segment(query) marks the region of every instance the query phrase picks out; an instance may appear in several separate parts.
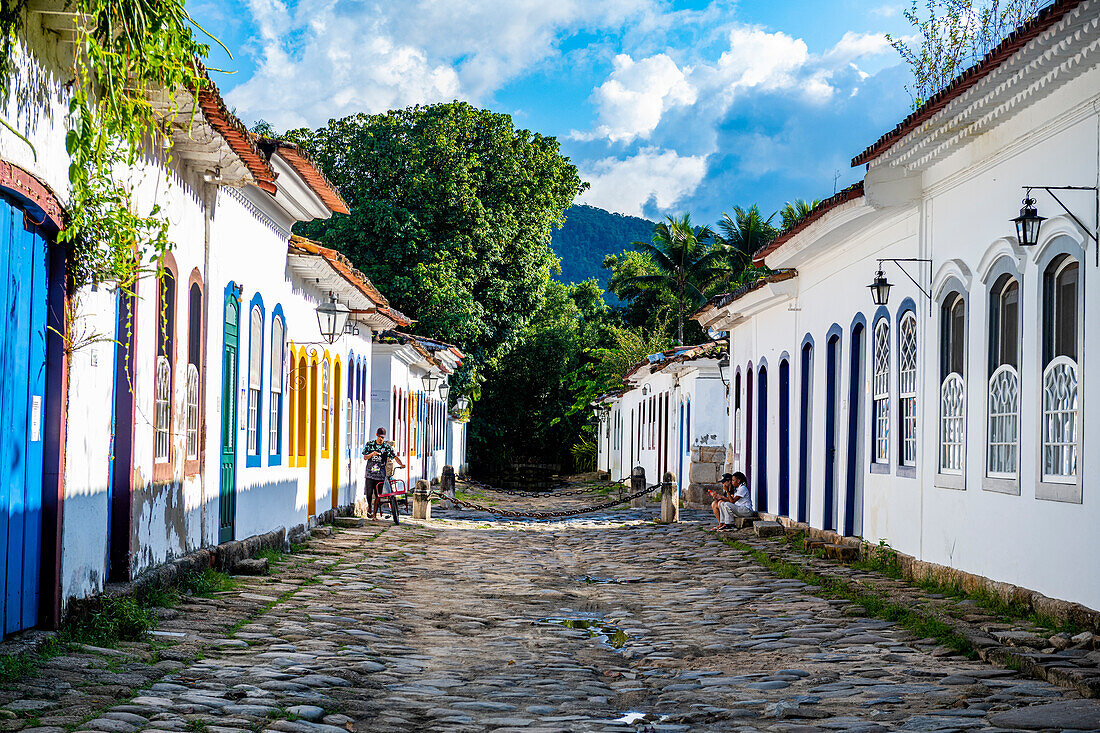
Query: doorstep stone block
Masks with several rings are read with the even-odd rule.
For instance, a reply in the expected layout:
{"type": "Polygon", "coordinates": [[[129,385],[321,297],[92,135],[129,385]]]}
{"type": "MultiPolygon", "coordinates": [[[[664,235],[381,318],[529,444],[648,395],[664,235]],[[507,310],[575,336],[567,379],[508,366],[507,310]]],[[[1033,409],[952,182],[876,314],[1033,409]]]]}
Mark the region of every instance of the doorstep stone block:
{"type": "Polygon", "coordinates": [[[358,528],[364,526],[364,521],[362,517],[340,516],[333,519],[333,525],[339,528],[358,528]]]}
{"type": "Polygon", "coordinates": [[[816,539],[810,539],[805,542],[806,550],[811,553],[820,550],[824,549],[826,544],[824,540],[816,539]]]}
{"type": "Polygon", "coordinates": [[[334,533],[331,526],[327,526],[319,525],[311,529],[310,533],[312,536],[325,538],[332,537],[334,533]]]}
{"type": "Polygon", "coordinates": [[[735,517],[734,522],[734,527],[738,529],[749,529],[753,528],[754,523],[758,521],[758,517],[735,517]]]}
{"type": "Polygon", "coordinates": [[[269,572],[269,563],[267,558],[251,558],[237,561],[232,568],[232,573],[236,575],[250,575],[254,576],[265,575],[269,572]]]}
{"type": "Polygon", "coordinates": [[[857,560],[859,556],[859,548],[856,546],[830,543],[825,545],[826,557],[843,562],[848,562],[857,560]]]}
{"type": "Polygon", "coordinates": [[[763,538],[782,535],[785,535],[785,528],[778,522],[763,520],[758,520],[753,523],[753,529],[756,535],[763,538]]]}

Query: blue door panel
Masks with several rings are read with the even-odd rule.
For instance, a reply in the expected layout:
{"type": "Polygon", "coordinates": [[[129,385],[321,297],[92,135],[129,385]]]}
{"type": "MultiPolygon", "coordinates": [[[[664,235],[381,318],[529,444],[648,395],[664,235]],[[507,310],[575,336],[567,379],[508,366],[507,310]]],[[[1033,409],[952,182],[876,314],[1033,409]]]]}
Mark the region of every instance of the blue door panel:
{"type": "Polygon", "coordinates": [[[47,252],[46,243],[40,231],[25,228],[23,210],[0,198],[0,302],[4,316],[0,325],[0,369],[6,378],[0,381],[0,549],[0,582],[4,584],[0,612],[5,634],[35,626],[38,619],[42,508],[43,432],[46,409],[46,358],[47,252]]]}

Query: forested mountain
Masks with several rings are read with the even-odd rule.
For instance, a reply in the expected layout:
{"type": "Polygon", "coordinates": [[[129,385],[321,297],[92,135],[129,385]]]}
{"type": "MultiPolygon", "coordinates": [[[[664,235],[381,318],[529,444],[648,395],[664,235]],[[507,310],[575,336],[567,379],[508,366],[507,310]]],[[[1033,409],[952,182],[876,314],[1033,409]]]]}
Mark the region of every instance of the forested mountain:
{"type": "Polygon", "coordinates": [[[614,213],[588,205],[573,205],[566,211],[566,225],[552,234],[552,248],[561,259],[562,273],[555,278],[565,283],[577,282],[596,277],[602,286],[606,285],[610,272],[602,268],[602,261],[606,255],[619,253],[630,248],[633,241],[650,241],[655,223],[641,218],[614,213]]]}

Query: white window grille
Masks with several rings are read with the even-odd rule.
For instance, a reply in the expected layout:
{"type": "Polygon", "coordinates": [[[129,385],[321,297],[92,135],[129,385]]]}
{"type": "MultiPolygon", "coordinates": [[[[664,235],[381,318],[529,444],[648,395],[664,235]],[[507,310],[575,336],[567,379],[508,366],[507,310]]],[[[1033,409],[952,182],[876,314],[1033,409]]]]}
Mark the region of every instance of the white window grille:
{"type": "Polygon", "coordinates": [[[965,385],[962,375],[957,372],[952,372],[944,379],[941,388],[940,469],[941,473],[962,474],[965,439],[965,385]]]}
{"type": "Polygon", "coordinates": [[[170,458],[171,437],[170,433],[171,413],[171,368],[169,360],[164,356],[158,356],[156,363],[155,398],[155,461],[160,462],[167,462],[170,458]]]}
{"type": "Polygon", "coordinates": [[[874,462],[879,463],[889,463],[889,368],[890,346],[889,325],[885,319],[880,319],[875,328],[874,370],[873,385],[873,404],[875,437],[874,444],[874,462]]]}
{"type": "Polygon", "coordinates": [[[991,477],[1012,479],[1016,477],[1018,469],[1018,439],[1019,379],[1015,368],[1009,364],[1004,364],[995,370],[989,382],[987,474],[991,477]]]}
{"type": "Polygon", "coordinates": [[[328,433],[329,411],[329,363],[327,359],[322,363],[321,419],[321,450],[328,451],[328,433]]]}
{"type": "Polygon", "coordinates": [[[1044,371],[1043,380],[1042,472],[1044,481],[1071,482],[1076,481],[1078,457],[1078,368],[1076,362],[1065,356],[1058,356],[1049,363],[1044,371]]]}
{"type": "Polygon", "coordinates": [[[284,327],[282,318],[277,316],[273,319],[272,328],[272,339],[270,355],[270,363],[269,386],[270,394],[269,417],[269,455],[277,455],[281,453],[281,418],[282,396],[284,373],[284,363],[286,351],[284,341],[284,327]]]}
{"type": "Polygon", "coordinates": [[[900,324],[899,387],[899,398],[901,437],[901,449],[900,464],[904,466],[914,466],[916,461],[917,431],[917,343],[915,314],[910,311],[903,315],[900,324]]]}
{"type": "Polygon", "coordinates": [[[186,457],[192,461],[198,458],[199,432],[199,374],[196,364],[189,364],[187,371],[187,423],[186,432],[187,449],[186,457]]]}

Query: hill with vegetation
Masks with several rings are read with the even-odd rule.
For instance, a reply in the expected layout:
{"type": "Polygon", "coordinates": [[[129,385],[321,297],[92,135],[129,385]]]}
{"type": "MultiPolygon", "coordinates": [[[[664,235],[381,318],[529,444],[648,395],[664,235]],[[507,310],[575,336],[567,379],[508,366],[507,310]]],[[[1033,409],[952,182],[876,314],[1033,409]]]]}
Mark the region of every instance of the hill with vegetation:
{"type": "Polygon", "coordinates": [[[566,224],[552,234],[552,248],[561,260],[562,273],[555,278],[564,283],[581,282],[590,278],[595,278],[605,287],[611,273],[601,267],[604,257],[609,254],[616,254],[631,248],[634,241],[649,241],[653,233],[654,222],[642,218],[614,213],[588,205],[573,205],[566,211],[566,224]]]}

